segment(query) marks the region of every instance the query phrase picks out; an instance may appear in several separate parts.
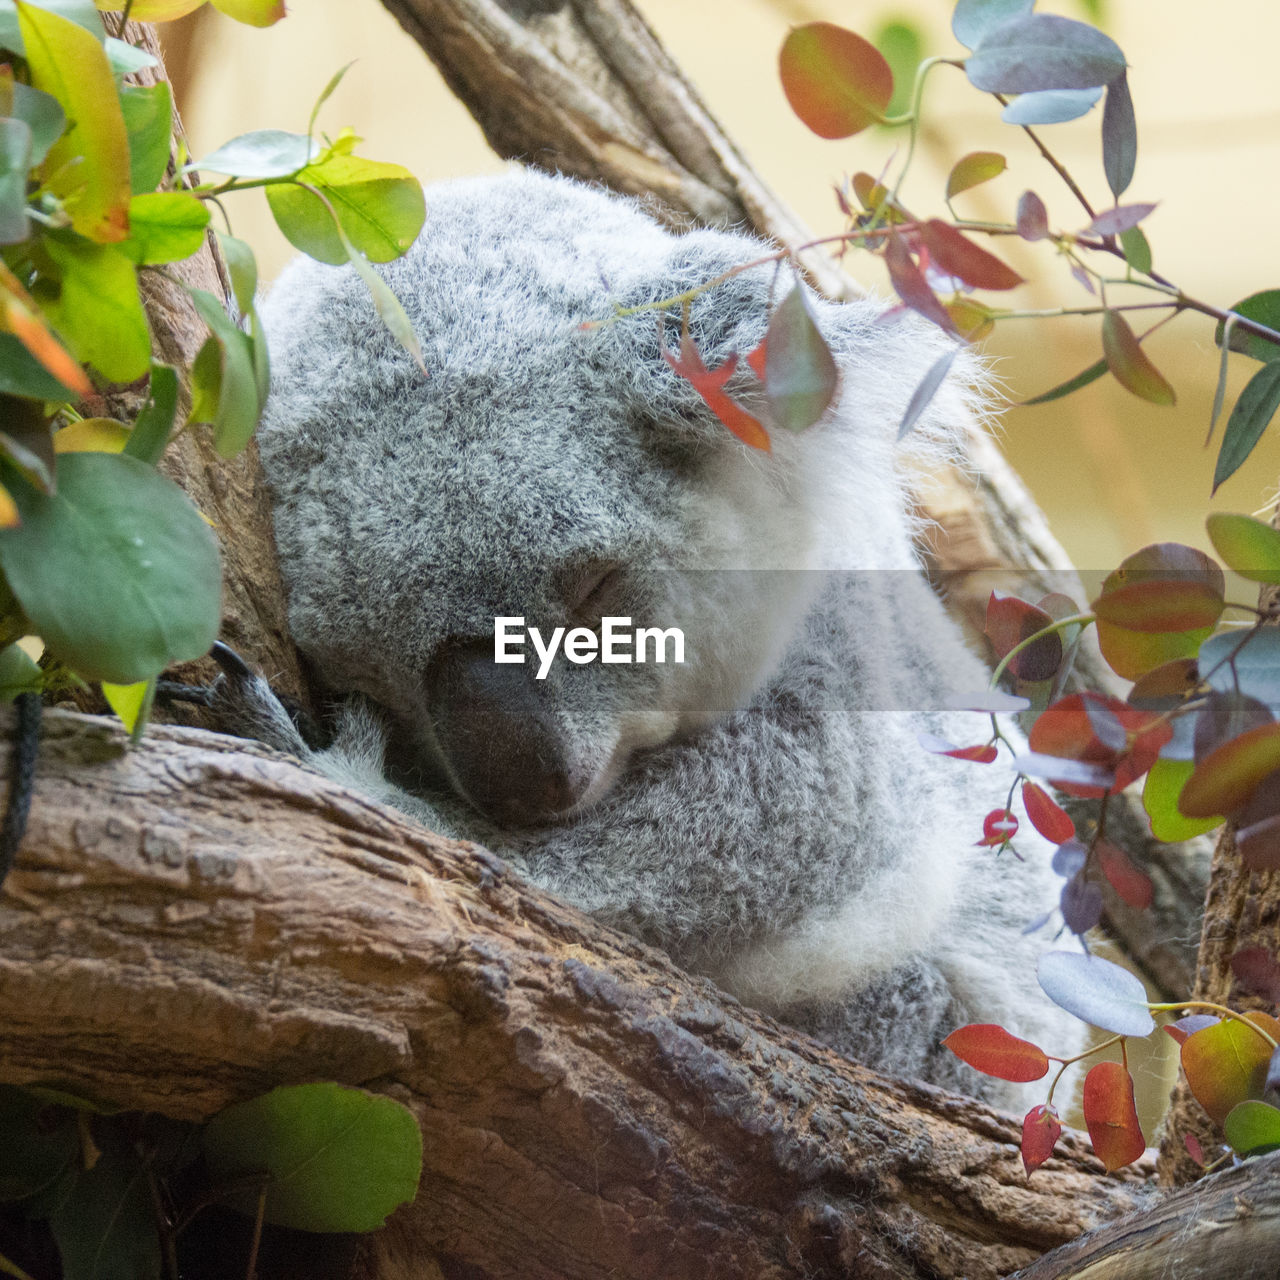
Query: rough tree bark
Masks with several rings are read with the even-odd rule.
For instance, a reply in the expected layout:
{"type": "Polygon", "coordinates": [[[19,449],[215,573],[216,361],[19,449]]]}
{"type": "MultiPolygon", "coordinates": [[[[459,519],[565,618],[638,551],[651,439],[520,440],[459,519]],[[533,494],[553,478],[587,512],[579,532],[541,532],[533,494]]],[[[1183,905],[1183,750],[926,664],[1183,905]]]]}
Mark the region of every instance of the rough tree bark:
{"type": "MultiPolygon", "coordinates": [[[[427,1135],[427,1172],[420,1197],[371,1243],[366,1273],[381,1277],[422,1274],[414,1260],[428,1248],[457,1276],[998,1276],[1140,1203],[1138,1183],[1104,1175],[1075,1135],[1030,1183],[1020,1171],[1016,1120],[959,1097],[867,1073],[676,971],[663,957],[519,883],[482,850],[450,844],[267,753],[188,728],[157,728],[136,752],[112,723],[57,712],[48,718],[29,833],[0,902],[0,1080],[52,1080],[123,1105],[195,1120],[278,1083],[323,1077],[385,1090],[415,1108],[427,1135]]],[[[297,670],[282,634],[278,578],[237,549],[226,565],[243,648],[277,674],[297,670]]],[[[179,472],[224,534],[266,545],[260,484],[249,456],[243,486],[225,487],[194,443],[179,472]]],[[[147,297],[161,352],[190,358],[203,335],[181,304],[159,288],[147,297]]],[[[1000,505],[1034,522],[1034,510],[1005,494],[1000,505]]],[[[1072,1274],[1046,1258],[1036,1276],[1072,1274]]],[[[1167,1268],[1184,1255],[1150,1247],[1167,1268]]],[[[626,15],[621,5],[600,3],[600,15],[626,15]]],[[[614,160],[640,151],[605,147],[614,160]]]]}

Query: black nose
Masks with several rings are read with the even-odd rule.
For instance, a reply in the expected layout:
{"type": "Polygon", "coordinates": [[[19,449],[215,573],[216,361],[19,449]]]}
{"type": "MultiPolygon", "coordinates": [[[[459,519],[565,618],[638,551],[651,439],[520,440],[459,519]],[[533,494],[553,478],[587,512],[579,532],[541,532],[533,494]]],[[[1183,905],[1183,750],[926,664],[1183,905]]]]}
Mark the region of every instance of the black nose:
{"type": "Polygon", "coordinates": [[[531,670],[525,665],[495,663],[492,638],[450,642],[433,658],[426,676],[427,705],[435,734],[453,783],[468,801],[500,824],[521,826],[553,821],[576,804],[583,790],[572,781],[561,736],[538,695],[531,670]]]}

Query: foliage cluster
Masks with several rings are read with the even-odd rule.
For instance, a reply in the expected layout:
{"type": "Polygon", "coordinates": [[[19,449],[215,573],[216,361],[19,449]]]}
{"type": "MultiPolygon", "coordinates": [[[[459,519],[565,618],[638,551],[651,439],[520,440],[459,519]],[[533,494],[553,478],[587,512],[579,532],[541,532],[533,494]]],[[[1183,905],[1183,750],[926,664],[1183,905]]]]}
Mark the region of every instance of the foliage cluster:
{"type": "MultiPolygon", "coordinates": [[[[251,439],[269,383],[267,351],[254,305],[256,267],[251,248],[228,233],[217,237],[232,278],[239,320],[230,317],[223,299],[186,284],[174,266],[202,251],[209,233],[210,211],[229,193],[262,186],[279,227],[299,249],[328,263],[350,262],[367,282],[382,316],[411,353],[416,349],[401,307],[368,264],[396,258],[414,241],[425,215],[421,186],[404,168],[359,157],[352,130],[317,139],[314,110],[306,134],[265,129],[234,139],[194,165],[173,151],[173,109],[167,82],[136,83],[156,62],[145,50],[106,35],[98,10],[90,0],[0,0],[0,575],[0,684],[8,695],[75,679],[102,681],[109,699],[131,726],[143,721],[155,678],[166,665],[207,653],[220,623],[220,578],[215,538],[187,497],[155,468],[166,447],[182,432],[208,423],[219,454],[232,457],[251,439]],[[149,274],[163,275],[184,291],[210,331],[189,372],[191,408],[180,420],[178,371],[156,360],[143,297],[149,274]],[[133,424],[99,416],[110,387],[137,389],[145,404],[133,424]],[[12,643],[30,633],[44,640],[43,671],[12,643]]],[[[283,15],[278,0],[218,0],[217,8],[263,26],[283,15]]],[[[138,0],[131,13],[138,18],[173,17],[196,6],[138,0]]],[[[340,71],[321,94],[316,111],[340,80],[340,71]]]]}
{"type": "MultiPolygon", "coordinates": [[[[1006,319],[1033,314],[981,300],[975,294],[1014,290],[1023,278],[974,238],[1010,236],[1051,246],[1093,301],[1054,314],[1092,314],[1099,318],[1101,355],[1087,370],[1029,403],[1066,396],[1108,373],[1143,400],[1172,406],[1176,393],[1142,348],[1147,335],[1186,310],[1212,317],[1222,357],[1210,435],[1224,406],[1228,357],[1237,351],[1260,364],[1230,412],[1215,465],[1214,488],[1241,466],[1280,405],[1280,289],[1257,292],[1228,310],[1191,297],[1153,269],[1153,251],[1142,226],[1155,203],[1119,204],[1135,173],[1137,131],[1124,54],[1109,36],[1086,22],[1034,12],[1034,0],[958,0],[951,28],[968,55],[926,58],[913,68],[918,42],[898,35],[881,50],[855,32],[822,21],[794,28],[779,53],[782,84],[796,115],[820,137],[843,140],[876,124],[910,131],[896,176],[857,173],[835,193],[846,229],[814,243],[866,250],[881,257],[897,301],[883,319],[909,308],[957,339],[917,386],[899,427],[905,435],[945,379],[957,352],[1006,319]],[[974,151],[955,161],[942,196],[949,218],[915,216],[900,198],[919,132],[926,79],[941,65],[961,70],[973,87],[994,96],[1004,122],[1022,129],[1081,206],[1087,222],[1078,229],[1054,230],[1040,195],[1024,190],[1006,222],[976,222],[955,214],[956,198],[1006,171],[1003,154],[974,151]],[[1099,211],[1035,130],[1085,117],[1101,102],[1102,169],[1113,203],[1099,211]],[[1136,334],[1128,316],[1150,310],[1159,318],[1136,334]],[[904,71],[915,71],[909,94],[896,83],[904,71]]],[[[989,688],[962,700],[963,707],[991,715],[991,738],[968,746],[923,738],[927,750],[987,765],[1009,749],[1015,774],[1004,804],[987,815],[977,844],[1008,851],[1021,825],[1014,798],[1033,827],[1056,847],[1052,866],[1064,878],[1059,903],[1029,930],[1058,919],[1082,941],[1084,952],[1051,951],[1040,963],[1039,980],[1050,999],[1112,1035],[1083,1058],[1117,1046],[1121,1061],[1099,1061],[1086,1076],[1082,1108],[1096,1151],[1109,1170],[1128,1164],[1146,1148],[1134,1106],[1124,1040],[1156,1030],[1152,1013],[1193,1007],[1149,1005],[1140,980],[1089,952],[1084,935],[1103,918],[1104,881],[1132,908],[1151,905],[1153,883],[1131,855],[1107,837],[1107,799],[1139,780],[1156,839],[1180,841],[1232,820],[1246,868],[1280,869],[1280,631],[1261,625],[1271,617],[1248,603],[1228,605],[1223,568],[1190,546],[1160,544],[1135,552],[1111,573],[1087,610],[1057,593],[1035,603],[993,593],[985,629],[998,663],[989,688]],[[1111,669],[1134,685],[1126,700],[1096,692],[1063,694],[1081,633],[1091,625],[1111,669]],[[1097,821],[1084,837],[1044,784],[1099,803],[1097,821]],[[1021,712],[1029,726],[1029,751],[1016,748],[1000,729],[998,715],[1021,712]],[[1252,624],[1217,629],[1229,607],[1253,615],[1252,624]]],[[[1280,1022],[1269,1015],[1212,1007],[1170,1024],[1190,1087],[1239,1156],[1280,1147],[1280,1022]]],[[[746,359],[763,382],[775,422],[799,430],[820,420],[838,391],[835,365],[797,286],[772,312],[765,342],[746,359]]],[[[1049,1074],[1050,1054],[993,1024],[958,1029],[945,1043],[962,1059],[993,1076],[1026,1083],[1049,1074]]],[[[1214,515],[1207,529],[1225,567],[1256,583],[1280,584],[1280,534],[1250,515],[1214,515]]],[[[667,358],[741,440],[768,449],[768,432],[723,391],[737,357],[708,372],[686,332],[679,359],[667,358]]],[[[1049,1158],[1060,1131],[1052,1093],[1068,1062],[1061,1063],[1044,1102],[1026,1116],[1022,1149],[1028,1173],[1049,1158]]],[[[1238,956],[1239,973],[1268,1000],[1280,1000],[1280,966],[1264,952],[1238,956]]],[[[724,276],[658,306],[687,308],[724,276]]]]}
{"type": "Polygon", "coordinates": [[[31,1280],[26,1268],[48,1263],[47,1248],[53,1248],[62,1280],[133,1280],[193,1273],[253,1276],[264,1224],[314,1233],[368,1232],[381,1226],[392,1209],[414,1197],[421,1171],[422,1137],[412,1113],[391,1099],[332,1084],[286,1086],[223,1110],[202,1128],[150,1115],[119,1113],[53,1089],[0,1086],[0,1200],[19,1207],[23,1223],[37,1224],[45,1231],[15,1231],[0,1220],[0,1274],[31,1280]],[[192,1245],[199,1218],[218,1206],[230,1206],[254,1225],[241,1254],[192,1245]]]}

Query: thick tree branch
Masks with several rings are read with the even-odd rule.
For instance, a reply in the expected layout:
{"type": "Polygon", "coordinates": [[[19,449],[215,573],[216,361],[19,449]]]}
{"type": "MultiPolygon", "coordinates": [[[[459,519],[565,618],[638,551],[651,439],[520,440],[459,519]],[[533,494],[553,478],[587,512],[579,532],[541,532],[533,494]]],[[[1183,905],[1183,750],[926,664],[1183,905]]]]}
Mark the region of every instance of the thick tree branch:
{"type": "Polygon", "coordinates": [[[396,1275],[391,1259],[428,1249],[477,1275],[537,1278],[764,1276],[996,1277],[1136,1204],[1136,1185],[1103,1175],[1079,1138],[1068,1134],[1057,1157],[1028,1182],[1017,1155],[1018,1120],[966,1099],[866,1072],[681,973],[661,955],[528,887],[482,850],[449,843],[279,757],[197,729],[158,728],[133,752],[108,720],[49,714],[29,833],[0,902],[0,1080],[49,1081],[127,1106],[194,1120],[279,1083],[324,1078],[374,1087],[406,1101],[423,1122],[427,1162],[419,1199],[372,1242],[371,1274],[396,1275]]]}

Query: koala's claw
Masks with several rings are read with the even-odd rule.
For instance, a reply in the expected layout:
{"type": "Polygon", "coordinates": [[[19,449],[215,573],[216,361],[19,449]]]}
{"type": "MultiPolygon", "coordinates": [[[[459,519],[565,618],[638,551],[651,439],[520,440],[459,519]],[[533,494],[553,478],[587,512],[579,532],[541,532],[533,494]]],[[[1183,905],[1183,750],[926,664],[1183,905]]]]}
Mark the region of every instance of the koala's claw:
{"type": "Polygon", "coordinates": [[[307,759],[312,752],[300,726],[266,679],[256,673],[238,653],[222,642],[215,642],[210,655],[223,670],[211,686],[209,704],[222,731],[238,736],[257,740],[268,746],[307,759]]]}

